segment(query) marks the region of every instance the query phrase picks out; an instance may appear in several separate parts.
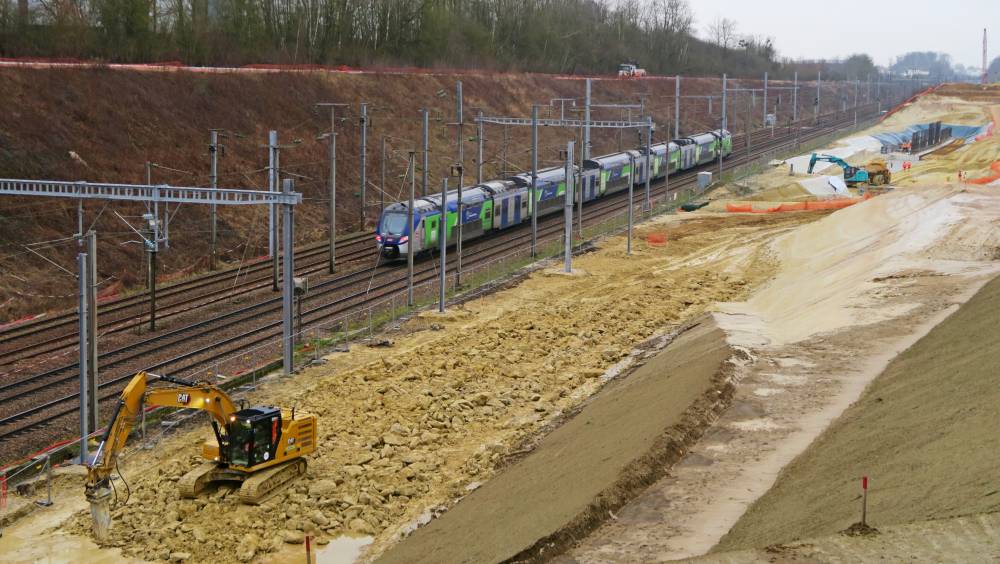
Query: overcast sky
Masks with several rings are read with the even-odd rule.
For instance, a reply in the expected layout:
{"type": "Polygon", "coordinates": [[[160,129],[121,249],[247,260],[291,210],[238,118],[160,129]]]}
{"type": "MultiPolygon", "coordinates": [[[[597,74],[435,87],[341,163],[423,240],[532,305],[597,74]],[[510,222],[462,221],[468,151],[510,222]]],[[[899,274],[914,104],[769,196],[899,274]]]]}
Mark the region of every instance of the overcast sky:
{"type": "Polygon", "coordinates": [[[773,37],[780,56],[796,58],[835,58],[861,52],[869,53],[878,65],[886,66],[890,58],[911,51],[938,51],[950,54],[955,62],[980,68],[982,55],[982,29],[992,27],[988,55],[991,61],[1000,51],[1000,0],[688,0],[696,18],[695,25],[699,37],[707,37],[706,27],[720,15],[738,22],[738,32],[758,34],[773,37]]]}

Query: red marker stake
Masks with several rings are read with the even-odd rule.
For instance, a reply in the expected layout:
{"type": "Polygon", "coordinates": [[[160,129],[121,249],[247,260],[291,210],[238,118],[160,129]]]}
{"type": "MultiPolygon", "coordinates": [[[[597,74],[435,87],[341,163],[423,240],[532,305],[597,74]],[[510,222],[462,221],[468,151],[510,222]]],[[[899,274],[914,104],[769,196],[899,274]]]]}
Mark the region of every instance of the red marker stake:
{"type": "Polygon", "coordinates": [[[867,526],[867,502],[868,480],[868,476],[863,476],[862,481],[863,495],[862,500],[862,514],[861,523],[863,526],[867,526]]]}
{"type": "Polygon", "coordinates": [[[311,551],[311,536],[306,535],[304,541],[305,539],[305,546],[307,559],[306,564],[312,564],[311,551]]]}

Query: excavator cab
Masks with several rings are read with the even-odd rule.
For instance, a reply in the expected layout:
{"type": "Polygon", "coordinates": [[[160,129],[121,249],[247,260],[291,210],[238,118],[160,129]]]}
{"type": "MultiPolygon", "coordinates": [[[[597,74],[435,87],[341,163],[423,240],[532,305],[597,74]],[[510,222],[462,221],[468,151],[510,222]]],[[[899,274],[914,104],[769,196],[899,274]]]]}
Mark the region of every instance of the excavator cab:
{"type": "Polygon", "coordinates": [[[280,409],[272,407],[255,407],[241,410],[231,416],[232,421],[228,425],[229,447],[228,463],[233,466],[237,466],[249,469],[260,464],[268,462],[274,459],[281,437],[282,422],[280,409]]]}

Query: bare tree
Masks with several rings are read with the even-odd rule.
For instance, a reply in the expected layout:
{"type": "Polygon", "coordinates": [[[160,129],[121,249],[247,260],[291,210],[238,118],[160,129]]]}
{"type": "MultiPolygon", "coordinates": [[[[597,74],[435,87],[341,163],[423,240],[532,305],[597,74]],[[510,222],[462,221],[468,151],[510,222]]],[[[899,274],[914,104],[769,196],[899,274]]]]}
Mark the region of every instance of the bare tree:
{"type": "Polygon", "coordinates": [[[737,37],[737,22],[721,16],[720,16],[708,25],[707,30],[710,41],[722,48],[724,52],[734,45],[737,37]]]}

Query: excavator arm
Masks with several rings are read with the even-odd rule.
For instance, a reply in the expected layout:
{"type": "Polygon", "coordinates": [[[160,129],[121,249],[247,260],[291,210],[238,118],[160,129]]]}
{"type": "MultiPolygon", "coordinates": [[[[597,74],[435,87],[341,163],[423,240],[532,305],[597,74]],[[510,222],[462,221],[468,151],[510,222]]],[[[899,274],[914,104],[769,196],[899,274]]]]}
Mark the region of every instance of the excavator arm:
{"type": "Polygon", "coordinates": [[[108,502],[111,495],[110,478],[122,450],[145,404],[168,407],[205,410],[212,416],[220,443],[219,429],[225,429],[227,422],[237,410],[231,399],[221,390],[214,386],[206,384],[201,385],[165,376],[157,376],[140,371],[129,383],[122,392],[93,461],[89,464],[86,486],[86,497],[90,502],[95,534],[99,539],[106,538],[110,522],[110,513],[108,502]],[[178,386],[168,388],[149,388],[149,385],[158,381],[170,382],[178,386]]]}
{"type": "Polygon", "coordinates": [[[847,162],[840,158],[835,156],[829,155],[812,153],[808,168],[808,173],[812,174],[816,163],[821,161],[833,163],[841,167],[846,172],[853,168],[847,162]]]}

